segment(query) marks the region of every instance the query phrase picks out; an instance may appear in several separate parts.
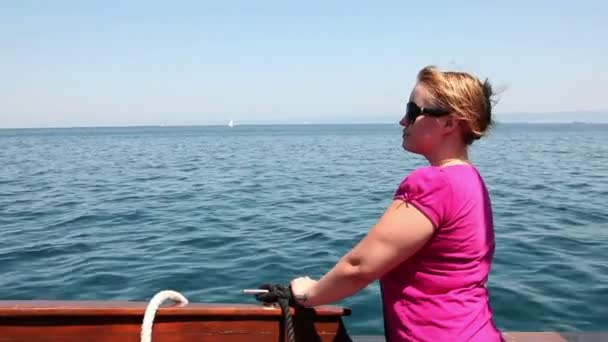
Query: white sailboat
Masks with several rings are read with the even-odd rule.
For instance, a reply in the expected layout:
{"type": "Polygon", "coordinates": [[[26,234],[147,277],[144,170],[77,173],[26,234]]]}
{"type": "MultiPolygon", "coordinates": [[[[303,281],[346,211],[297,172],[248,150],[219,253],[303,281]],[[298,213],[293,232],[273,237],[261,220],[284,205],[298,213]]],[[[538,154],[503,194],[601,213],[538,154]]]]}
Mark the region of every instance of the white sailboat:
{"type": "Polygon", "coordinates": [[[228,127],[232,128],[233,126],[234,128],[234,122],[231,118],[228,124],[228,127]]]}

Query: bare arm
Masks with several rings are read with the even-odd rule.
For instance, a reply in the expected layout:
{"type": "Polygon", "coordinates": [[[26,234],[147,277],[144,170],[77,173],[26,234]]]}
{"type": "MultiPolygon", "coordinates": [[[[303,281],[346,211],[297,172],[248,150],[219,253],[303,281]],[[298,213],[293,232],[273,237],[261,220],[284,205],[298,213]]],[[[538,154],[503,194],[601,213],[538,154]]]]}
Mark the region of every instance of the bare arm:
{"type": "Polygon", "coordinates": [[[424,246],[433,234],[434,228],[430,220],[415,207],[400,200],[394,200],[379,220],[364,239],[357,244],[351,251],[341,258],[337,264],[317,282],[306,284],[306,280],[298,284],[299,278],[292,282],[292,289],[297,300],[302,304],[308,306],[322,305],[337,301],[354,294],[398,265],[409,258],[424,246]]]}

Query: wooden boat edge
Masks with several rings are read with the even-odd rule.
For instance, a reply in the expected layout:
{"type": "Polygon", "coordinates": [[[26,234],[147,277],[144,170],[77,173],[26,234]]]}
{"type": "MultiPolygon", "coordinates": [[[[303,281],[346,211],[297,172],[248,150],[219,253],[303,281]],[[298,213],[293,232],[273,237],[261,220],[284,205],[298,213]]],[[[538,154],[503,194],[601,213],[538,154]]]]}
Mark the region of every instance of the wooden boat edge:
{"type": "MultiPolygon", "coordinates": [[[[65,301],[43,300],[18,300],[4,301],[0,300],[0,317],[39,316],[139,316],[143,317],[147,302],[129,301],[65,301]]],[[[264,316],[274,317],[281,316],[280,308],[274,305],[270,306],[259,304],[242,304],[220,303],[216,304],[196,303],[190,303],[184,306],[162,306],[157,312],[156,316],[160,317],[167,316],[206,316],[229,317],[264,316]]],[[[350,309],[337,306],[321,306],[303,309],[319,317],[339,317],[348,316],[352,313],[350,309]]],[[[291,307],[292,315],[297,311],[291,307]]]]}
{"type": "MultiPolygon", "coordinates": [[[[120,325],[134,325],[137,329],[137,323],[143,316],[147,303],[135,301],[65,301],[43,300],[14,300],[10,301],[0,301],[0,317],[9,327],[24,319],[30,329],[45,330],[44,325],[37,328],[29,324],[49,320],[54,323],[67,322],[75,323],[82,322],[93,324],[108,320],[120,325]]],[[[173,306],[165,306],[160,308],[157,314],[160,322],[168,322],[175,321],[179,323],[182,319],[207,320],[264,320],[279,321],[281,316],[280,308],[273,306],[268,307],[261,304],[241,304],[223,303],[215,304],[193,303],[183,307],[173,306]]],[[[571,341],[586,342],[608,341],[608,333],[604,332],[522,332],[508,331],[503,334],[507,342],[567,342],[571,341]]],[[[320,321],[335,322],[336,325],[322,327],[328,332],[319,331],[323,340],[333,340],[339,333],[340,327],[345,328],[342,324],[341,317],[351,315],[350,309],[337,306],[321,306],[313,308],[304,309],[306,318],[320,321]]],[[[384,341],[384,336],[350,336],[350,340],[356,342],[377,342],[384,341]]],[[[296,315],[301,312],[292,310],[296,315]]],[[[346,329],[340,334],[347,334],[346,329]]],[[[0,321],[0,331],[3,325],[0,321]]]]}

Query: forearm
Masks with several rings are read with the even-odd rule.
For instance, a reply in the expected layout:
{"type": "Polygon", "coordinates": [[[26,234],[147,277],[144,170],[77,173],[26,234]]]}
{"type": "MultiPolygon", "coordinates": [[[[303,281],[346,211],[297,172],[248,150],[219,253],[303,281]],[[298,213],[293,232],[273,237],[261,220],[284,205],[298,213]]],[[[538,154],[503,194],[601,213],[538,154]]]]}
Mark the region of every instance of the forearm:
{"type": "Polygon", "coordinates": [[[315,306],[328,304],[340,300],[357,292],[365,287],[375,279],[365,276],[360,267],[353,259],[350,255],[346,255],[325,275],[310,289],[307,295],[307,299],[303,304],[307,306],[315,306]]]}
{"type": "Polygon", "coordinates": [[[298,296],[306,296],[306,302],[299,297],[297,301],[304,305],[313,306],[326,304],[340,300],[355,293],[408,259],[422,248],[434,234],[434,227],[432,222],[421,212],[413,206],[404,206],[401,201],[395,200],[375,226],[370,231],[362,241],[347,254],[324,276],[317,282],[312,284],[308,283],[298,294],[298,296]]]}

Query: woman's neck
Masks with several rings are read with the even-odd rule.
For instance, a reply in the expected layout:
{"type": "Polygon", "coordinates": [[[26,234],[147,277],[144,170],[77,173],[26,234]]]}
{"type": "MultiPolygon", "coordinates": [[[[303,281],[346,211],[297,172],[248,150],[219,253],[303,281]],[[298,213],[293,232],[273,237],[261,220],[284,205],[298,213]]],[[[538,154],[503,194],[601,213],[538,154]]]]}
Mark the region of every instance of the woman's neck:
{"type": "Polygon", "coordinates": [[[444,149],[438,150],[435,154],[431,156],[427,156],[427,159],[432,166],[440,166],[440,167],[452,165],[470,164],[466,147],[462,147],[464,148],[444,149]]]}

